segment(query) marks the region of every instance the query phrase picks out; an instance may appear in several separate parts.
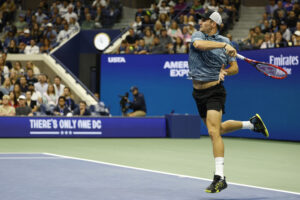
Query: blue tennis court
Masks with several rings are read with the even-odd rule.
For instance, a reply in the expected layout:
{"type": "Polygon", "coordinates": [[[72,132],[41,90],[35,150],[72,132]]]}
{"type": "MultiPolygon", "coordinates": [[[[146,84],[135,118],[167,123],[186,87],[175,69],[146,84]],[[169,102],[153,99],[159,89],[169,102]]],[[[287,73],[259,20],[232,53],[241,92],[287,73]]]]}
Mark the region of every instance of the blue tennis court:
{"type": "Polygon", "coordinates": [[[229,188],[217,194],[208,194],[204,192],[205,187],[210,183],[210,180],[167,173],[118,165],[96,161],[44,153],[30,153],[22,154],[4,153],[0,155],[0,183],[1,199],[10,200],[33,200],[37,199],[50,200],[70,200],[97,200],[101,199],[106,200],[170,200],[201,200],[199,199],[210,200],[222,199],[229,200],[264,200],[268,199],[277,200],[285,200],[300,199],[300,193],[294,193],[290,192],[229,183],[229,188]]]}

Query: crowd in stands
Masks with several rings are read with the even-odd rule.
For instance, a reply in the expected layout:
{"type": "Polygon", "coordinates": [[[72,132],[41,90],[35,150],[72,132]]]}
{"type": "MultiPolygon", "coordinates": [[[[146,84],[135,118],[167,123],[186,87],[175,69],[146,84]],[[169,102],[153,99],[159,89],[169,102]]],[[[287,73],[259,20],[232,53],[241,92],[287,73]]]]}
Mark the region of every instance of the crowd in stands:
{"type": "Polygon", "coordinates": [[[75,0],[57,0],[51,1],[43,0],[39,1],[39,4],[36,9],[29,9],[23,11],[18,0],[2,0],[0,3],[0,31],[2,36],[0,43],[0,51],[10,53],[23,53],[27,54],[46,53],[50,51],[60,43],[71,36],[75,32],[79,31],[81,29],[86,30],[91,29],[112,27],[113,24],[120,19],[122,12],[122,8],[120,0],[95,0],[91,1],[75,0]]]}
{"type": "Polygon", "coordinates": [[[273,0],[269,0],[269,4],[265,8],[266,12],[263,14],[261,22],[255,27],[250,29],[248,37],[243,40],[240,44],[240,49],[258,49],[275,48],[296,46],[300,46],[300,5],[298,0],[284,0],[286,1],[279,0],[277,1],[273,0]]]}
{"type": "Polygon", "coordinates": [[[154,54],[165,53],[169,54],[180,53],[188,53],[191,36],[195,31],[199,29],[199,21],[201,18],[201,14],[204,14],[208,10],[214,10],[219,12],[223,19],[223,23],[220,28],[220,34],[224,34],[228,32],[239,18],[240,0],[193,0],[192,4],[185,0],[160,0],[157,4],[153,3],[149,9],[138,9],[135,16],[135,20],[132,24],[128,35],[125,40],[123,40],[119,49],[118,48],[118,53],[123,54],[154,54]]]}
{"type": "Polygon", "coordinates": [[[91,115],[96,116],[105,116],[109,115],[109,110],[105,107],[104,103],[100,101],[99,94],[95,94],[95,96],[98,100],[98,104],[88,107],[84,101],[80,101],[77,105],[75,101],[70,88],[62,84],[60,76],[56,76],[52,82],[46,74],[41,73],[39,67],[29,60],[24,67],[23,67],[21,62],[12,63],[6,60],[6,55],[5,53],[0,56],[0,116],[45,116],[49,115],[64,116],[87,116],[91,115]]]}

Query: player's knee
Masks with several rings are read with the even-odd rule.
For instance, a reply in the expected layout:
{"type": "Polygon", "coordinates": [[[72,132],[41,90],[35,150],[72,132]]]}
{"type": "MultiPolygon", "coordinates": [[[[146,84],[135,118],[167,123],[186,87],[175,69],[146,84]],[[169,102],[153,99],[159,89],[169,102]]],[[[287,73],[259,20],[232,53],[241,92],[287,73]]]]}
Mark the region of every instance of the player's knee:
{"type": "Polygon", "coordinates": [[[211,139],[211,140],[215,140],[219,138],[220,136],[221,138],[220,133],[221,132],[217,130],[217,129],[212,129],[208,131],[209,135],[211,139]]]}

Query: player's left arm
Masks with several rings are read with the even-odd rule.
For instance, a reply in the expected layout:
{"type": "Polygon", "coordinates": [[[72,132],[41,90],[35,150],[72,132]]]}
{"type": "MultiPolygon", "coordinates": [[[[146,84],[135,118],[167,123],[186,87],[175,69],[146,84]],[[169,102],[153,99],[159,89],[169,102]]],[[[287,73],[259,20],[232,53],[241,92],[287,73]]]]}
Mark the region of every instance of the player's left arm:
{"type": "Polygon", "coordinates": [[[228,73],[225,75],[234,75],[238,73],[239,69],[238,65],[236,61],[231,61],[233,62],[229,62],[229,67],[225,69],[224,70],[228,73]]]}

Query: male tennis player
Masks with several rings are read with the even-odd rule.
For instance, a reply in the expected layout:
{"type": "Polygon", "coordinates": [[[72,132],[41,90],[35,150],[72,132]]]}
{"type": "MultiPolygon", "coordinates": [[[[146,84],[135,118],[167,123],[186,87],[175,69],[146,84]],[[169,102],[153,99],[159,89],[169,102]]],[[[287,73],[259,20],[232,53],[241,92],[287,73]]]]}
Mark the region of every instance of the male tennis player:
{"type": "Polygon", "coordinates": [[[235,56],[238,54],[232,46],[229,39],[218,34],[218,29],[222,23],[222,19],[219,13],[214,11],[207,11],[202,18],[200,24],[200,31],[196,32],[192,35],[189,57],[189,75],[193,81],[193,96],[196,102],[199,113],[207,127],[212,142],[215,161],[215,173],[213,181],[209,187],[207,187],[206,192],[211,193],[219,192],[227,187],[227,185],[224,174],[224,145],[221,135],[230,132],[241,129],[249,129],[261,133],[267,137],[269,136],[267,129],[259,115],[257,114],[248,121],[238,121],[230,120],[222,123],[222,116],[225,112],[224,107],[226,96],[226,92],[223,85],[224,77],[227,75],[234,75],[238,73],[238,67],[235,56]],[[225,69],[228,64],[230,66],[225,69]]]}

